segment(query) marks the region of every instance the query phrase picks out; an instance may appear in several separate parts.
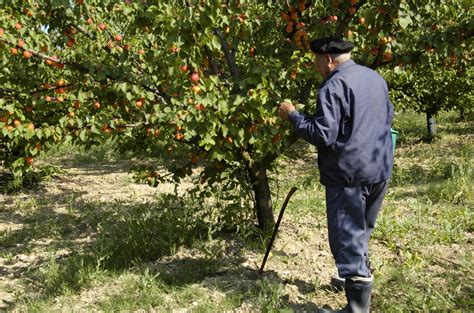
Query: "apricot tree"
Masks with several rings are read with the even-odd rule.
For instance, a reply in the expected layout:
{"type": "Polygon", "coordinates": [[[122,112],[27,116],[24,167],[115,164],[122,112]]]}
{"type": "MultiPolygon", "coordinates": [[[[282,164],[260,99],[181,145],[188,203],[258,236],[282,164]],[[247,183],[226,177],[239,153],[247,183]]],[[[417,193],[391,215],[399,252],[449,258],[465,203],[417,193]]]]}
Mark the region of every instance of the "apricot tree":
{"type": "Polygon", "coordinates": [[[229,188],[245,188],[254,195],[257,220],[262,227],[274,223],[271,196],[267,173],[276,158],[295,141],[288,126],[276,117],[276,107],[285,98],[304,105],[306,110],[311,111],[315,104],[313,87],[317,79],[311,65],[312,56],[308,49],[309,38],[334,34],[346,37],[357,44],[354,55],[359,62],[375,67],[386,65],[391,67],[420,62],[427,53],[426,46],[432,47],[435,55],[463,54],[461,47],[472,32],[464,18],[470,8],[460,0],[452,5],[464,10],[460,19],[449,6],[438,17],[432,1],[419,1],[423,6],[402,0],[388,1],[371,0],[329,1],[252,1],[248,0],[208,1],[189,0],[169,1],[56,0],[46,1],[27,0],[0,4],[0,54],[3,70],[0,74],[0,143],[1,161],[17,175],[29,169],[39,152],[61,142],[69,142],[79,145],[99,144],[106,138],[115,137],[119,141],[129,141],[142,149],[159,143],[173,161],[166,164],[171,174],[162,177],[153,170],[143,171],[140,175],[153,186],[168,179],[178,183],[184,177],[192,175],[205,189],[224,182],[229,188]],[[438,38],[466,29],[448,45],[438,38]],[[436,24],[437,30],[412,32],[418,27],[436,24]],[[453,23],[440,24],[439,20],[448,15],[453,23]]]}

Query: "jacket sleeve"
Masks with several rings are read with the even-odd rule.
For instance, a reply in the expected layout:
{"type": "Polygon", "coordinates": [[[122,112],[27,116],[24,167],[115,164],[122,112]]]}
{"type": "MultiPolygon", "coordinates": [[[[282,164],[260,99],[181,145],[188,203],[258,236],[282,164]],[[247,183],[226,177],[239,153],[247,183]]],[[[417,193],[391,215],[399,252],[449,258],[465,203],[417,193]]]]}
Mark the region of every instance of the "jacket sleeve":
{"type": "Polygon", "coordinates": [[[290,122],[293,124],[296,134],[315,146],[322,147],[333,145],[336,141],[338,135],[341,118],[341,98],[335,93],[326,88],[320,90],[318,94],[316,114],[313,117],[297,111],[290,112],[289,117],[290,122]]]}

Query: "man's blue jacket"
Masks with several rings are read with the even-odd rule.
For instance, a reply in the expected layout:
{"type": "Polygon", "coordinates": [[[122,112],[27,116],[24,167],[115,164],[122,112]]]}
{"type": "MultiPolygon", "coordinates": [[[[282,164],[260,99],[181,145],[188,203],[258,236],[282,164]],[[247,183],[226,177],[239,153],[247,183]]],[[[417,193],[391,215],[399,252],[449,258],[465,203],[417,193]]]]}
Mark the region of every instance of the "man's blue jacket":
{"type": "Polygon", "coordinates": [[[393,164],[393,150],[391,134],[391,125],[393,118],[393,106],[389,98],[388,88],[384,79],[374,71],[349,60],[338,66],[322,84],[318,90],[316,114],[312,117],[295,110],[289,113],[289,119],[294,127],[296,134],[312,144],[318,147],[318,163],[320,171],[320,180],[323,185],[351,187],[376,183],[386,180],[390,177],[393,164]]]}

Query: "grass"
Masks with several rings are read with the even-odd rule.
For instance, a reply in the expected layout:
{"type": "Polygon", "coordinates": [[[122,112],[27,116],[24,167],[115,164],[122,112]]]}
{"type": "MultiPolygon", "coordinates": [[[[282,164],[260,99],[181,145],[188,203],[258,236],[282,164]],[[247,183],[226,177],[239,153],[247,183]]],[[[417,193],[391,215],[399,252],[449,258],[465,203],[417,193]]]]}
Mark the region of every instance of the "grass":
{"type": "MultiPolygon", "coordinates": [[[[139,309],[161,311],[226,312],[238,310],[254,312],[286,312],[315,310],[325,304],[336,307],[344,302],[344,297],[327,288],[321,274],[333,265],[329,262],[320,269],[305,266],[305,250],[310,254],[329,249],[324,239],[315,242],[315,234],[324,233],[326,228],[324,190],[320,184],[311,147],[299,141],[294,150],[281,157],[270,176],[276,215],[291,185],[299,188],[288,207],[281,236],[276,240],[284,246],[274,250],[271,262],[274,268],[260,278],[256,273],[256,265],[262,258],[267,237],[243,221],[238,233],[223,233],[219,222],[247,216],[237,209],[224,213],[190,196],[161,195],[152,201],[144,202],[132,197],[124,201],[109,201],[83,198],[81,191],[67,190],[55,198],[36,196],[11,195],[12,202],[0,211],[1,217],[21,227],[0,231],[0,259],[6,272],[20,278],[4,290],[15,294],[15,300],[7,303],[10,310],[40,312],[53,310],[66,311],[135,311],[139,309]],[[317,272],[305,280],[288,277],[283,272],[293,269],[297,271],[317,272]],[[300,253],[287,253],[299,242],[304,248],[300,253]],[[27,267],[18,266],[20,257],[30,259],[27,267]],[[285,241],[284,233],[296,236],[285,241]],[[291,286],[297,286],[298,291],[289,291],[291,286]]],[[[424,140],[424,116],[411,112],[397,114],[395,126],[399,132],[394,171],[389,191],[371,242],[376,279],[372,308],[376,311],[400,312],[411,311],[469,311],[474,309],[474,291],[470,281],[473,274],[474,143],[472,114],[465,122],[456,122],[456,113],[444,113],[438,117],[438,136],[432,143],[424,140]]],[[[73,163],[106,161],[111,150],[107,145],[107,152],[99,149],[94,153],[73,156],[73,163]]],[[[60,158],[65,151],[59,149],[45,158],[60,158]]]]}

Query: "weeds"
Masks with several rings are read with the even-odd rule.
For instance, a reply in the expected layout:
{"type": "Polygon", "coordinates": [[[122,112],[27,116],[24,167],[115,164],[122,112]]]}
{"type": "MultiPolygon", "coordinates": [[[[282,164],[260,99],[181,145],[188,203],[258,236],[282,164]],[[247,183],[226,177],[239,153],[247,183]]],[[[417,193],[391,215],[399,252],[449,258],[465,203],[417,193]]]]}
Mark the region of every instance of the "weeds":
{"type": "Polygon", "coordinates": [[[261,312],[274,312],[278,309],[281,309],[283,306],[282,295],[283,297],[283,285],[279,283],[273,282],[267,278],[263,278],[257,282],[258,292],[258,302],[261,303],[261,312]]]}

